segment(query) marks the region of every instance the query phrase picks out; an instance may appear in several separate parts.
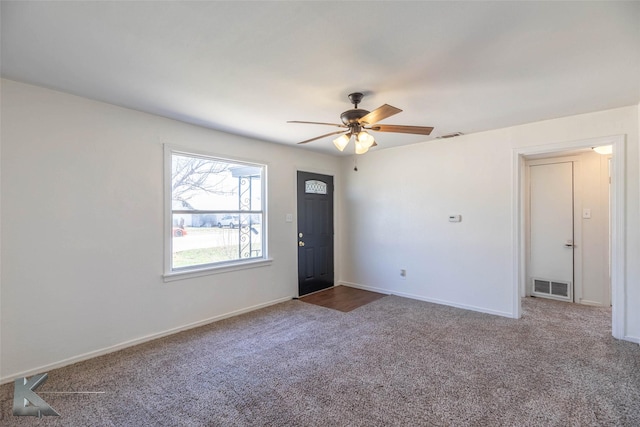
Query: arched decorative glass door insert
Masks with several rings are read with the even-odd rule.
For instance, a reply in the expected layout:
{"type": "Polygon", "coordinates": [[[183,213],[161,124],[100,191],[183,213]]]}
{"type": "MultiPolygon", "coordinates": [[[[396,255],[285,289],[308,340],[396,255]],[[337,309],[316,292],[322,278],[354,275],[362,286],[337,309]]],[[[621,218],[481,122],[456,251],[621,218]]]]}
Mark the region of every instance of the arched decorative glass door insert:
{"type": "Polygon", "coordinates": [[[317,180],[306,180],[305,183],[305,193],[310,194],[327,194],[327,185],[325,182],[317,180]]]}

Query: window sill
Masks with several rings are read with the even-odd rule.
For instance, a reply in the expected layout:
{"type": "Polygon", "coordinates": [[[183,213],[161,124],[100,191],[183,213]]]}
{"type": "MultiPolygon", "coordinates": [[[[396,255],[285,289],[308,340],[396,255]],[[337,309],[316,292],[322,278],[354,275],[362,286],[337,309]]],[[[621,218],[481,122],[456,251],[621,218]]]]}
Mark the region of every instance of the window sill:
{"type": "Polygon", "coordinates": [[[271,259],[260,259],[253,261],[247,261],[227,264],[211,267],[211,266],[200,269],[195,269],[186,271],[182,271],[167,273],[163,275],[164,282],[169,282],[216,274],[220,274],[230,272],[243,270],[263,267],[271,265],[273,260],[271,259]]]}

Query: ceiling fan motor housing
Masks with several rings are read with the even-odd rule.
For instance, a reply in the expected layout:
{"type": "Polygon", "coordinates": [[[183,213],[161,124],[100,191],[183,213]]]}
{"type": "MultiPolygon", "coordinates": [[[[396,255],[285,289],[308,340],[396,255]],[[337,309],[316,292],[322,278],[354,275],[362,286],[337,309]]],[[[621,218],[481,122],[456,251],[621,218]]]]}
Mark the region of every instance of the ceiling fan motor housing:
{"type": "Polygon", "coordinates": [[[365,94],[359,92],[355,92],[348,95],[351,102],[355,108],[344,112],[340,116],[343,123],[353,129],[356,125],[359,126],[360,124],[360,119],[369,113],[369,111],[361,109],[358,109],[358,105],[361,101],[365,94]]]}
{"type": "Polygon", "coordinates": [[[343,123],[348,126],[354,124],[359,124],[359,120],[366,115],[369,114],[369,111],[362,109],[352,109],[342,113],[340,117],[343,123]]]}

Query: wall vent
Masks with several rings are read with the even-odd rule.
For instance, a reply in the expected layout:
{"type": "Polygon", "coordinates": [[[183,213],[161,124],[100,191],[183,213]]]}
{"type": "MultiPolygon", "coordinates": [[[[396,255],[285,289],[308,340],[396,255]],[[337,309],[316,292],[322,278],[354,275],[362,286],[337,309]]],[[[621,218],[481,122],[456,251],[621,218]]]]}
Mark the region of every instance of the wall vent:
{"type": "Polygon", "coordinates": [[[572,302],[573,300],[572,286],[571,282],[556,281],[552,280],[537,278],[532,278],[532,294],[533,296],[549,298],[572,302]]]}

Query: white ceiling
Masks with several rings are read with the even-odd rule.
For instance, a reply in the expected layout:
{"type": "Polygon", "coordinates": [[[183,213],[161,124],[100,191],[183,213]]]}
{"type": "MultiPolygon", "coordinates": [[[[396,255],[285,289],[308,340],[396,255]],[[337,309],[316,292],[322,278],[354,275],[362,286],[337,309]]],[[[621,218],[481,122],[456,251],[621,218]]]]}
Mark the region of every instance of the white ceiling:
{"type": "MultiPolygon", "coordinates": [[[[436,127],[431,137],[374,132],[379,149],[425,141],[454,131],[468,133],[640,103],[640,2],[213,2],[1,2],[1,76],[220,130],[290,145],[337,129],[318,125],[286,124],[287,119],[338,123],[340,113],[352,107],[346,95],[357,90],[367,94],[360,108],[371,110],[387,102],[405,111],[380,123],[436,127]]],[[[306,144],[305,148],[338,154],[329,137],[306,144]]]]}

